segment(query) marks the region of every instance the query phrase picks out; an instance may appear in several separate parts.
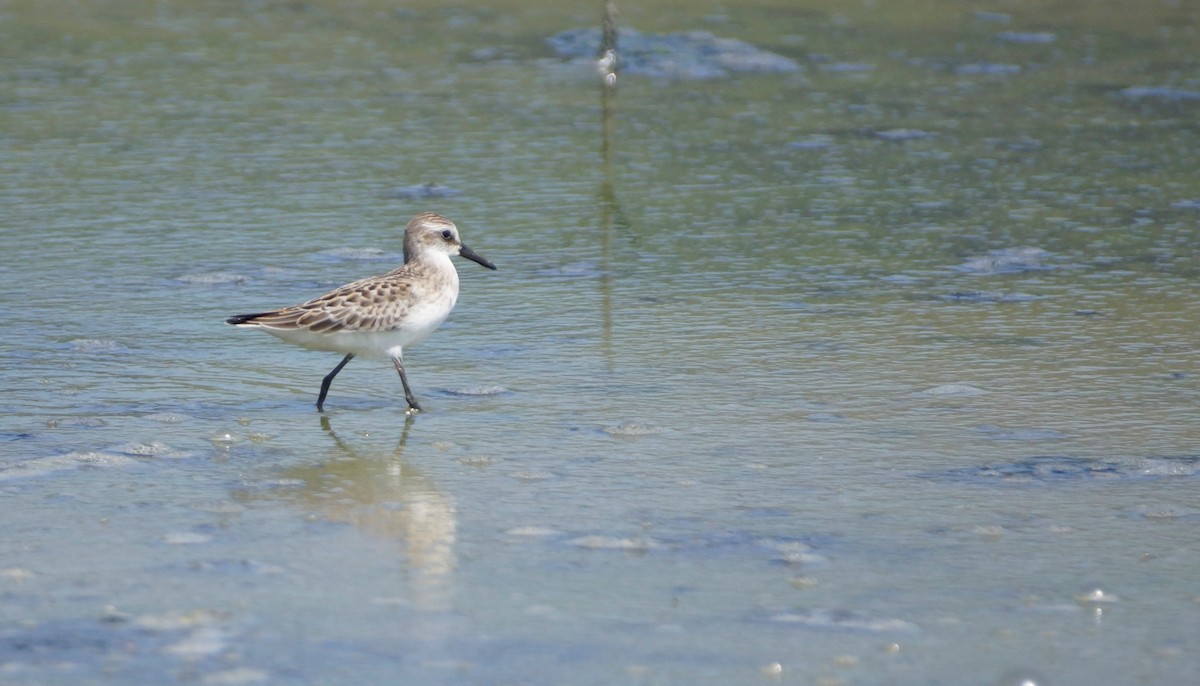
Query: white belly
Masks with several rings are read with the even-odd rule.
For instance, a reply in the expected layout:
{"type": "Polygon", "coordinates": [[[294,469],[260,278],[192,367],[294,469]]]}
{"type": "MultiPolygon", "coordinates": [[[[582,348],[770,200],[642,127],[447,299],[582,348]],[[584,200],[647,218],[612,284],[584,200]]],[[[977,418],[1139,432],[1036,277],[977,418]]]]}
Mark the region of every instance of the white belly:
{"type": "Polygon", "coordinates": [[[399,328],[381,331],[341,331],[329,333],[313,332],[306,329],[280,329],[261,327],[269,333],[283,340],[308,349],[345,353],[368,357],[397,357],[403,349],[421,342],[435,331],[446,318],[454,304],[452,299],[447,307],[445,303],[423,305],[410,309],[399,328]]]}

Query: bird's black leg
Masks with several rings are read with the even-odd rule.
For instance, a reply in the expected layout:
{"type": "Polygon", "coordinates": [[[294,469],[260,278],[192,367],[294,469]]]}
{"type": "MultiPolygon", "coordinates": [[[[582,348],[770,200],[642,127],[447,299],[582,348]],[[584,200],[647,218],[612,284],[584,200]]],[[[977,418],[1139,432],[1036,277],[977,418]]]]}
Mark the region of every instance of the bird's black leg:
{"type": "Polygon", "coordinates": [[[318,399],[316,404],[318,411],[323,411],[323,404],[328,392],[331,383],[335,376],[356,356],[352,353],[346,355],[344,359],[327,375],[323,379],[318,399]]]}
{"type": "Polygon", "coordinates": [[[403,365],[402,354],[397,354],[391,358],[400,376],[404,390],[406,399],[410,408],[410,412],[420,412],[421,409],[412,392],[408,383],[403,365]]]}

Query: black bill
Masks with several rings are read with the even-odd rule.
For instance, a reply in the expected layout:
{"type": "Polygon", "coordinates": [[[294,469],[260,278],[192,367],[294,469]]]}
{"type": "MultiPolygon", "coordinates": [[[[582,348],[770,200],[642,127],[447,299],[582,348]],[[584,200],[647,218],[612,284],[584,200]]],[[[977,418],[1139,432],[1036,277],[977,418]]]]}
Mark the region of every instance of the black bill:
{"type": "Polygon", "coordinates": [[[496,269],[496,265],[472,250],[464,244],[460,246],[460,255],[465,258],[473,261],[487,268],[494,270],[496,269]]]}

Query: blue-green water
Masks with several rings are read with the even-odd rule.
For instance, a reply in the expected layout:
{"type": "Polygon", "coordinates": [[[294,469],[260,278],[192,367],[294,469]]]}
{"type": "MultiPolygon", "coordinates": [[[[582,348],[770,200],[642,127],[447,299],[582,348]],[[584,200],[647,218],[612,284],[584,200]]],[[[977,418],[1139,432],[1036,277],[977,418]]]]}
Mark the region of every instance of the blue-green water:
{"type": "Polygon", "coordinates": [[[545,39],[564,30],[599,24],[599,7],[545,3],[397,7],[363,3],[9,3],[0,9],[0,311],[6,323],[0,354],[0,683],[787,683],[1186,684],[1200,668],[1192,647],[1200,635],[1198,361],[1200,249],[1198,12],[1187,4],[1098,3],[1086,9],[1047,3],[975,8],[951,2],[848,6],[837,3],[646,3],[622,8],[622,22],[646,32],[711,31],[794,59],[798,71],[694,80],[622,75],[611,99],[607,156],[597,72],[554,55],[545,39]],[[355,360],[334,382],[324,421],[313,407],[320,380],[339,360],[221,324],[227,315],[302,301],[334,285],[396,266],[404,221],[427,209],[448,215],[497,272],[462,261],[460,304],[437,335],[405,354],[411,382],[427,411],[407,422],[400,385],[387,361],[355,360]]]}

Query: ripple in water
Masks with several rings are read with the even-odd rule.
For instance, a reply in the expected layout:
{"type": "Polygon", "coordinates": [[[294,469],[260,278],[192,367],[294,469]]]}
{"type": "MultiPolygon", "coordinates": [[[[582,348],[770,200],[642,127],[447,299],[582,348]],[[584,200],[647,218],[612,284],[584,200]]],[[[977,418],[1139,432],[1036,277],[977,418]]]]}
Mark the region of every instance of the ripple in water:
{"type": "Polygon", "coordinates": [[[855,611],[819,609],[813,610],[805,609],[775,613],[765,618],[769,622],[802,626],[808,628],[822,630],[854,631],[871,633],[892,632],[912,632],[918,630],[918,626],[911,622],[895,618],[874,618],[855,611]]]}
{"type": "Polygon", "coordinates": [[[248,276],[241,274],[230,272],[217,271],[213,272],[192,274],[187,274],[176,278],[176,281],[188,285],[212,286],[223,285],[238,285],[246,283],[252,280],[248,276]]]}
{"type": "Polygon", "coordinates": [[[969,259],[964,263],[955,267],[957,271],[978,275],[1005,274],[1050,270],[1054,267],[1045,263],[1049,259],[1053,257],[1052,253],[1040,248],[1032,247],[1019,247],[1002,249],[991,251],[987,255],[969,259]]]}
{"type": "Polygon", "coordinates": [[[72,452],[63,455],[19,461],[13,464],[0,466],[0,481],[21,478],[33,478],[60,471],[89,467],[93,468],[122,467],[138,463],[133,458],[105,452],[72,452]]]}
{"type": "Polygon", "coordinates": [[[1069,456],[1036,456],[1012,462],[985,464],[918,474],[919,477],[942,481],[981,485],[1010,485],[1067,483],[1100,480],[1164,477],[1192,477],[1200,475],[1200,456],[1158,457],[1123,461],[1094,459],[1069,456]]]}
{"type": "Polygon", "coordinates": [[[603,428],[604,433],[614,436],[636,436],[655,435],[663,433],[663,429],[661,427],[633,422],[627,422],[617,425],[603,428]]]}
{"type": "Polygon", "coordinates": [[[945,384],[930,388],[919,392],[919,394],[932,396],[947,397],[970,397],[988,394],[991,392],[966,384],[951,383],[953,384],[945,384]]]}

